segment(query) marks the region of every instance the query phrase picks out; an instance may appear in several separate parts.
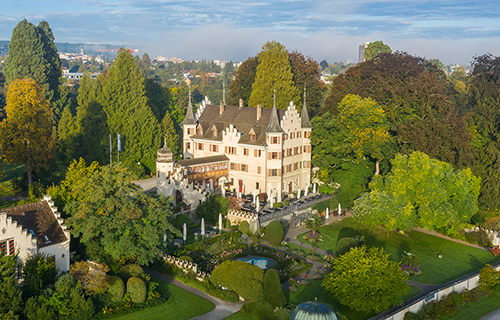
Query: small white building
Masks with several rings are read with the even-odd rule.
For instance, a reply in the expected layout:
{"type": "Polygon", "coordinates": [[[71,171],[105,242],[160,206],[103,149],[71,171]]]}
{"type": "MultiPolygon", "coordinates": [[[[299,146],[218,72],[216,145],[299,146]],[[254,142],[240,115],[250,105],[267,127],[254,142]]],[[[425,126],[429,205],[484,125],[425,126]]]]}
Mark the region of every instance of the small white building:
{"type": "Polygon", "coordinates": [[[39,252],[54,257],[56,264],[56,268],[61,272],[67,272],[70,268],[70,234],[65,225],[49,195],[46,195],[42,201],[35,203],[5,209],[0,212],[0,250],[6,255],[11,255],[18,254],[18,259],[24,261],[28,257],[39,252]]]}

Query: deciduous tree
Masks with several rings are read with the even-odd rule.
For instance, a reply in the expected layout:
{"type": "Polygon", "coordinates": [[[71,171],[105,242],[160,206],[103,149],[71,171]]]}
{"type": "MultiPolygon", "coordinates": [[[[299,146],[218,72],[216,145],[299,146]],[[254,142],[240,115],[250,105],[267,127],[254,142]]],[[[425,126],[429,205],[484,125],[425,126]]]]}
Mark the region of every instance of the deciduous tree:
{"type": "Polygon", "coordinates": [[[406,231],[416,226],[433,230],[442,228],[451,233],[460,230],[478,210],[477,203],[480,179],[471,174],[471,169],[454,170],[450,164],[433,159],[420,152],[414,152],[409,156],[399,154],[392,161],[392,170],[384,180],[380,178],[376,179],[370,184],[371,192],[363,194],[356,200],[353,212],[354,217],[366,224],[373,226],[381,225],[388,229],[398,229],[406,231]]]}
{"type": "Polygon", "coordinates": [[[369,43],[365,49],[364,54],[364,59],[366,60],[370,60],[374,58],[376,56],[381,53],[392,53],[392,49],[389,46],[385,44],[381,41],[381,40],[369,43]]]}
{"type": "Polygon", "coordinates": [[[55,142],[52,136],[52,124],[50,120],[52,115],[48,101],[44,97],[42,88],[32,79],[24,79],[22,80],[15,80],[10,83],[7,93],[7,104],[6,108],[7,118],[0,123],[0,152],[9,163],[17,163],[25,165],[28,177],[28,184],[31,185],[32,181],[33,172],[39,172],[48,166],[53,155],[55,142]]]}
{"type": "Polygon", "coordinates": [[[244,105],[249,106],[250,97],[252,92],[252,86],[255,80],[256,72],[259,61],[258,56],[253,56],[255,57],[250,57],[240,65],[234,73],[234,78],[229,85],[229,89],[227,97],[227,101],[228,105],[239,105],[239,100],[243,98],[244,105]]]}
{"type": "Polygon", "coordinates": [[[331,273],[326,276],[321,285],[334,296],[337,301],[344,305],[356,310],[368,312],[380,312],[402,302],[402,296],[408,291],[408,284],[404,281],[408,278],[400,269],[399,263],[388,260],[389,255],[384,252],[382,248],[371,248],[367,250],[365,246],[351,248],[350,251],[334,259],[331,265],[331,273]]]}
{"type": "Polygon", "coordinates": [[[96,240],[106,252],[116,260],[123,258],[130,260],[135,260],[140,264],[148,264],[163,253],[164,245],[163,236],[174,233],[180,235],[179,231],[174,228],[167,219],[172,213],[170,203],[163,195],[155,196],[147,194],[138,186],[132,183],[133,177],[125,167],[113,165],[103,167],[97,171],[83,184],[77,186],[74,190],[78,200],[70,203],[65,207],[70,217],[66,221],[73,235],[79,237],[84,245],[96,240]]]}

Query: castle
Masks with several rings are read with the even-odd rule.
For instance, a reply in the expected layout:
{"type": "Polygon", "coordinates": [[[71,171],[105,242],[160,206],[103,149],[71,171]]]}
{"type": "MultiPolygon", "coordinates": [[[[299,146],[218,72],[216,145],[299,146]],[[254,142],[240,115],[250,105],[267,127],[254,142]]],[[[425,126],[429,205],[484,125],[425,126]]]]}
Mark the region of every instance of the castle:
{"type": "Polygon", "coordinates": [[[300,114],[293,102],[284,110],[278,110],[274,101],[272,109],[265,109],[259,105],[255,107],[243,107],[243,101],[237,106],[226,106],[225,99],[218,105],[212,105],[207,97],[194,114],[190,94],[186,115],[182,124],[183,130],[183,160],[173,161],[172,151],[165,146],[158,151],[157,170],[157,191],[169,196],[175,194],[176,203],[180,200],[195,207],[204,200],[204,196],[193,197],[193,191],[214,191],[228,189],[238,194],[258,194],[265,193],[275,202],[282,202],[283,196],[292,194],[309,187],[311,182],[311,124],[307,113],[306,94],[304,89],[304,103],[300,114]]]}

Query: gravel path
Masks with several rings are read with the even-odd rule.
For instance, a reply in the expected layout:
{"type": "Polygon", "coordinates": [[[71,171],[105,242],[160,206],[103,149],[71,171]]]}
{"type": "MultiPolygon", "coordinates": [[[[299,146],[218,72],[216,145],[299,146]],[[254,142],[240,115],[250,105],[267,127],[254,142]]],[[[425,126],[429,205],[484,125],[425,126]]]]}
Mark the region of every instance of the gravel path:
{"type": "Polygon", "coordinates": [[[479,319],[480,320],[499,320],[500,318],[500,309],[497,310],[492,312],[486,315],[479,319]]]}

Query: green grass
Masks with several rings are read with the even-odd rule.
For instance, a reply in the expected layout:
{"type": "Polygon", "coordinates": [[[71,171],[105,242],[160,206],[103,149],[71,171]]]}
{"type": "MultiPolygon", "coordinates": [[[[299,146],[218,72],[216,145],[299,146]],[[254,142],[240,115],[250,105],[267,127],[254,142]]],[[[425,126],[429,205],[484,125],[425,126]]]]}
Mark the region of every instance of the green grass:
{"type": "Polygon", "coordinates": [[[4,163],[0,163],[0,170],[2,170],[3,168],[4,173],[0,178],[0,182],[8,181],[16,177],[22,177],[22,176],[24,172],[24,165],[18,165],[14,164],[10,165],[4,163]]]}
{"type": "MultiPolygon", "coordinates": [[[[298,246],[292,243],[288,243],[287,245],[289,248],[288,252],[293,253],[294,250],[299,250],[303,252],[303,253],[302,257],[306,258],[308,255],[312,254],[311,250],[298,246]]],[[[320,259],[317,261],[321,263],[323,260],[323,256],[317,253],[314,255],[320,258],[320,259]]]]}
{"type": "Polygon", "coordinates": [[[223,319],[226,320],[254,320],[254,317],[253,317],[243,310],[241,310],[223,319]]]}
{"type": "Polygon", "coordinates": [[[184,214],[180,214],[176,216],[171,220],[172,225],[178,229],[182,232],[183,228],[183,224],[186,223],[186,227],[189,229],[195,226],[195,223],[186,215],[184,214]]]}
{"type": "Polygon", "coordinates": [[[152,276],[152,280],[160,284],[157,289],[162,295],[167,297],[167,301],[161,305],[120,316],[112,319],[127,320],[139,320],[143,319],[152,320],[160,319],[165,320],[171,319],[176,320],[189,319],[208,312],[214,309],[215,305],[211,302],[157,278],[152,276]]]}
{"type": "Polygon", "coordinates": [[[493,264],[500,261],[500,256],[494,257],[490,252],[412,230],[405,234],[379,229],[371,230],[355,222],[350,218],[346,218],[338,223],[325,226],[319,230],[324,239],[323,242],[310,243],[303,240],[303,235],[298,236],[299,240],[325,250],[334,252],[338,239],[345,237],[355,237],[364,236],[367,247],[383,247],[386,252],[390,254],[390,259],[394,261],[401,261],[403,251],[418,253],[420,261],[419,266],[424,275],[409,278],[414,281],[431,284],[442,284],[481,269],[487,263],[493,264]],[[437,258],[440,253],[444,258],[437,258]]]}
{"type": "Polygon", "coordinates": [[[443,318],[441,320],[474,320],[479,319],[484,316],[493,311],[500,309],[500,291],[496,291],[486,296],[479,298],[477,301],[461,306],[459,310],[455,315],[443,318]]]}

